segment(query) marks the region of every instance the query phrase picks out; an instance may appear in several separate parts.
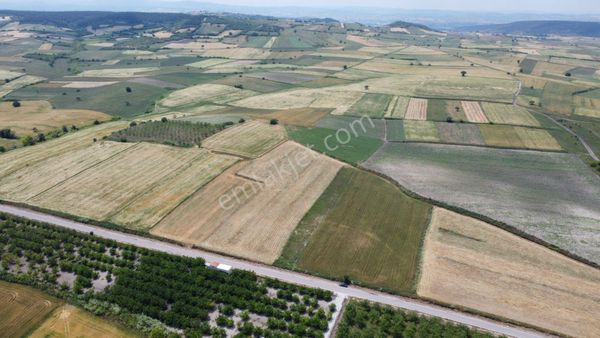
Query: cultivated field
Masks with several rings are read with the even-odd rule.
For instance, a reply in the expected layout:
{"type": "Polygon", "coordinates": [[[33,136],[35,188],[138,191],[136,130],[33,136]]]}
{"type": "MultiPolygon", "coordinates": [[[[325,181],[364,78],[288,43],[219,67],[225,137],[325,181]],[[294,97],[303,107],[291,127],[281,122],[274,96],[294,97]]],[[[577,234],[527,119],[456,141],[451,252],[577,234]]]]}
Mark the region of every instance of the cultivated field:
{"type": "Polygon", "coordinates": [[[395,96],[395,101],[392,101],[389,106],[388,109],[385,114],[384,117],[391,118],[404,118],[407,107],[409,103],[409,99],[408,97],[400,96],[395,96]]]}
{"type": "Polygon", "coordinates": [[[468,101],[462,101],[461,103],[464,113],[466,117],[469,122],[478,123],[488,123],[489,121],[481,107],[478,102],[468,101]]]}
{"type": "MultiPolygon", "coordinates": [[[[42,207],[97,220],[104,220],[119,212],[123,207],[165,180],[190,165],[199,155],[203,155],[204,150],[196,148],[184,148],[144,143],[139,143],[101,162],[78,175],[64,181],[30,199],[29,203],[42,207]]],[[[171,200],[171,208],[177,205],[177,200],[171,200]]],[[[160,206],[161,209],[168,206],[160,206]]]]}
{"type": "Polygon", "coordinates": [[[284,127],[280,125],[271,125],[265,122],[259,121],[251,121],[225,130],[206,139],[202,143],[202,147],[212,150],[245,157],[255,158],[260,156],[273,148],[282,142],[287,138],[286,132],[284,127]]]}
{"type": "Polygon", "coordinates": [[[292,142],[287,142],[258,159],[232,167],[193,195],[151,230],[152,234],[205,248],[270,264],[277,259],[290,234],[296,225],[333,179],[342,164],[292,142]]]}
{"type": "Polygon", "coordinates": [[[21,101],[20,107],[13,107],[11,102],[0,102],[0,129],[9,128],[13,130],[18,136],[36,134],[31,130],[34,128],[39,132],[45,133],[51,131],[59,129],[63,126],[71,127],[73,125],[80,127],[90,125],[95,121],[105,121],[111,119],[111,116],[100,112],[90,110],[70,109],[53,109],[49,102],[45,101],[21,101]]]}
{"type": "Polygon", "coordinates": [[[66,135],[56,139],[50,140],[34,146],[20,148],[0,155],[0,177],[3,177],[23,168],[44,160],[72,151],[85,148],[94,143],[93,139],[99,139],[127,126],[127,122],[111,122],[88,128],[72,133],[66,135]]]}
{"type": "Polygon", "coordinates": [[[542,129],[522,127],[502,125],[480,125],[479,128],[482,136],[486,145],[501,147],[527,149],[552,150],[558,151],[562,149],[554,137],[547,131],[542,129]]]}
{"type": "Polygon", "coordinates": [[[474,145],[484,145],[485,143],[477,125],[458,123],[436,123],[436,125],[441,143],[474,145]]]}
{"type": "Polygon", "coordinates": [[[6,96],[12,92],[21,88],[37,83],[41,82],[45,80],[45,78],[37,76],[28,75],[24,75],[13,80],[0,86],[0,98],[6,96]]]}
{"type": "Polygon", "coordinates": [[[114,323],[109,322],[71,305],[64,305],[54,311],[52,315],[39,326],[29,337],[34,338],[46,338],[50,337],[63,338],[77,337],[96,338],[102,338],[117,337],[121,338],[132,337],[137,337],[138,335],[129,330],[123,329],[114,323]]]}
{"type": "Polygon", "coordinates": [[[482,102],[483,108],[488,120],[496,124],[509,124],[513,125],[536,126],[540,126],[540,123],[524,108],[514,105],[498,104],[486,102],[482,102]]]}
{"type": "Polygon", "coordinates": [[[428,101],[427,99],[411,98],[406,109],[406,112],[404,116],[405,120],[418,120],[423,121],[427,120],[427,109],[428,101]]]}
{"type": "MultiPolygon", "coordinates": [[[[203,84],[189,87],[171,93],[164,99],[159,102],[160,105],[169,108],[199,103],[209,101],[219,103],[218,101],[224,101],[220,103],[225,103],[231,94],[239,95],[240,93],[244,93],[243,96],[250,96],[254,94],[254,92],[250,91],[241,90],[231,86],[216,84],[203,84]]],[[[230,100],[236,100],[235,95],[230,100]]]]}
{"type": "Polygon", "coordinates": [[[131,228],[144,230],[149,229],[196,191],[216,177],[233,164],[238,161],[238,158],[230,156],[211,153],[207,151],[202,151],[191,161],[181,168],[162,179],[150,189],[135,198],[110,218],[110,221],[131,228]]]}
{"type": "Polygon", "coordinates": [[[25,336],[41,322],[61,303],[52,297],[46,295],[42,292],[27,286],[0,281],[0,327],[3,337],[21,337],[25,336]]]}
{"type": "Polygon", "coordinates": [[[576,337],[594,337],[600,330],[600,323],[596,319],[600,317],[600,271],[566,257],[486,223],[440,208],[434,208],[431,224],[426,237],[421,269],[421,276],[417,292],[420,296],[451,304],[458,305],[576,337]]]}
{"type": "Polygon", "coordinates": [[[600,262],[600,231],[596,225],[600,220],[600,212],[597,207],[600,202],[600,178],[585,164],[574,155],[566,154],[444,145],[416,144],[387,144],[364,164],[368,168],[384,173],[418,194],[472,211],[509,224],[528,234],[542,239],[558,247],[595,262],[600,262]]]}
{"type": "Polygon", "coordinates": [[[145,73],[160,70],[156,67],[139,67],[137,68],[117,68],[103,69],[87,70],[80,73],[77,75],[80,77],[115,78],[124,78],[137,76],[141,73],[145,73]]]}
{"type": "Polygon", "coordinates": [[[277,119],[281,123],[285,125],[292,125],[308,127],[312,127],[319,121],[330,113],[332,109],[326,108],[300,108],[298,109],[292,109],[280,110],[266,114],[257,114],[252,116],[261,119],[277,119]]]}
{"type": "Polygon", "coordinates": [[[362,96],[362,98],[353,105],[344,113],[345,115],[360,116],[379,117],[383,117],[387,110],[392,98],[391,96],[384,94],[373,94],[367,93],[362,96]]]}
{"type": "Polygon", "coordinates": [[[439,142],[440,140],[438,130],[436,127],[436,123],[429,121],[424,121],[404,120],[404,129],[406,140],[410,141],[431,142],[439,142]]]}
{"type": "Polygon", "coordinates": [[[352,168],[343,168],[323,194],[304,217],[292,235],[283,252],[276,264],[284,267],[293,267],[338,279],[347,274],[354,280],[376,287],[380,287],[408,293],[414,292],[415,281],[421,242],[429,220],[430,206],[407,196],[392,184],[375,175],[352,168]]]}

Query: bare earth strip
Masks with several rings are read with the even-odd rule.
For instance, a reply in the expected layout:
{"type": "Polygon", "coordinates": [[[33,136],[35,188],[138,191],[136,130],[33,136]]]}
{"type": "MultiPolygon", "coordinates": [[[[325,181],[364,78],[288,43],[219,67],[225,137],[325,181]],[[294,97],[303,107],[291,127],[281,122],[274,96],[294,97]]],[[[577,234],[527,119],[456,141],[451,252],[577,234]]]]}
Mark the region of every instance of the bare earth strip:
{"type": "Polygon", "coordinates": [[[267,152],[286,139],[287,135],[284,127],[280,125],[270,125],[261,121],[251,121],[225,130],[210,137],[202,142],[202,147],[217,151],[245,157],[255,158],[267,152]]]}
{"type": "Polygon", "coordinates": [[[408,104],[404,118],[408,120],[416,120],[425,121],[427,117],[427,109],[428,101],[427,99],[411,98],[408,104]]]}
{"type": "Polygon", "coordinates": [[[111,218],[114,223],[126,225],[128,228],[143,229],[149,229],[175,208],[189,196],[236,162],[238,158],[230,156],[217,154],[213,154],[207,151],[202,151],[192,162],[188,163],[186,167],[171,173],[171,175],[162,180],[150,190],[136,198],[134,201],[122,209],[111,218]]]}
{"type": "Polygon", "coordinates": [[[128,124],[125,122],[112,122],[84,129],[34,146],[25,147],[12,151],[0,155],[0,177],[6,176],[15,171],[43,160],[74,150],[85,148],[92,144],[94,138],[99,139],[110,134],[115,131],[125,128],[128,124]]]}
{"type": "Polygon", "coordinates": [[[286,142],[262,158],[252,161],[246,167],[244,162],[231,168],[204,187],[166,217],[151,230],[152,234],[195,245],[203,248],[270,264],[278,258],[291,233],[304,215],[333,179],[343,164],[292,142],[286,142]],[[245,175],[258,180],[241,177],[245,175]]]}
{"type": "Polygon", "coordinates": [[[88,147],[67,152],[44,160],[25,167],[5,177],[0,180],[0,198],[18,202],[23,202],[68,179],[88,168],[112,156],[133,146],[131,143],[103,142],[98,142],[88,147]]]}
{"type": "Polygon", "coordinates": [[[155,184],[192,161],[202,150],[195,148],[183,148],[154,144],[140,143],[97,165],[81,174],[67,180],[30,200],[32,204],[42,207],[97,220],[103,220],[137,196],[152,188],[155,184]]]}
{"type": "Polygon", "coordinates": [[[461,104],[462,106],[468,121],[475,123],[487,123],[489,122],[480,105],[478,102],[470,101],[462,101],[461,104]]]}
{"type": "Polygon", "coordinates": [[[423,297],[470,308],[555,331],[569,336],[586,337],[596,337],[600,328],[600,287],[600,271],[570,259],[548,249],[488,224],[441,208],[434,208],[431,225],[426,238],[418,294],[423,297]]]}

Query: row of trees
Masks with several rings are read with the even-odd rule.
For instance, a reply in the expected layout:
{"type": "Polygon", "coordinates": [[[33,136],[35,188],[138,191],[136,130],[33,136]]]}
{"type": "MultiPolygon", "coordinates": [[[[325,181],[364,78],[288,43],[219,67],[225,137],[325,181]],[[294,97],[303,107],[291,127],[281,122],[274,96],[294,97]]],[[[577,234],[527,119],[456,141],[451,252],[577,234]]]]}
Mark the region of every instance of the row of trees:
{"type": "Polygon", "coordinates": [[[227,330],[233,329],[245,336],[252,335],[268,337],[290,337],[294,336],[323,337],[336,306],[322,306],[323,301],[328,302],[333,298],[331,292],[285,283],[277,280],[259,278],[252,272],[236,270],[229,274],[207,268],[203,259],[174,256],[99,238],[91,234],[85,234],[27,220],[0,213],[0,278],[7,279],[40,287],[63,296],[86,302],[95,313],[119,317],[124,313],[138,325],[140,320],[155,323],[146,330],[155,331],[157,336],[166,336],[165,326],[183,329],[189,337],[208,335],[224,336],[227,330]],[[94,291],[95,281],[104,274],[109,285],[104,291],[94,291]],[[76,276],[70,285],[60,278],[61,274],[70,274],[76,276]],[[216,325],[211,323],[209,314],[216,313],[216,325]],[[259,324],[254,319],[263,317],[265,324],[259,324]]]}

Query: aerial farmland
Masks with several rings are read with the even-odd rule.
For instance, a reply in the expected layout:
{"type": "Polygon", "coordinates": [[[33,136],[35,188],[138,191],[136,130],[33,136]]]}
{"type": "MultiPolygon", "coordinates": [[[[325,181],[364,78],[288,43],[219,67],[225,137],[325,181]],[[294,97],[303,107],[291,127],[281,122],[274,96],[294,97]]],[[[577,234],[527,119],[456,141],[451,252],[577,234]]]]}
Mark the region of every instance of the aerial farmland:
{"type": "Polygon", "coordinates": [[[600,43],[596,37],[505,34],[444,30],[402,21],[375,25],[314,18],[299,19],[223,13],[85,12],[0,11],[0,323],[0,336],[181,337],[229,337],[466,336],[470,337],[511,336],[513,331],[573,337],[597,337],[600,333],[600,105],[600,43]],[[490,327],[461,318],[474,315],[496,324],[490,327]]]}

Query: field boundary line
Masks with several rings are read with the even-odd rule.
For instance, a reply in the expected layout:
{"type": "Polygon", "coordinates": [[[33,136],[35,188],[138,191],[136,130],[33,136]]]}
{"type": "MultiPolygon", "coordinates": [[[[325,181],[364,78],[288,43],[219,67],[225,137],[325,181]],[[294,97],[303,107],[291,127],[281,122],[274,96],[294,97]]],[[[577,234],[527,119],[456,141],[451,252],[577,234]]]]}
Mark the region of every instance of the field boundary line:
{"type": "MultiPolygon", "coordinates": [[[[134,143],[128,147],[112,155],[107,158],[96,163],[84,169],[65,179],[57,183],[35,195],[25,200],[25,201],[29,201],[35,198],[52,189],[61,185],[67,181],[73,178],[77,177],[83,173],[107,161],[124,152],[136,147],[140,143],[134,143]]],[[[113,142],[112,140],[107,142],[113,142]]],[[[105,141],[100,141],[103,142],[105,141]]],[[[83,149],[85,148],[80,148],[83,149]]]]}
{"type": "Polygon", "coordinates": [[[389,143],[408,143],[427,144],[440,145],[463,146],[469,147],[488,148],[507,150],[526,151],[549,153],[555,153],[568,154],[568,152],[563,149],[559,150],[548,149],[548,150],[543,149],[529,148],[502,147],[498,146],[486,145],[472,144],[454,143],[438,142],[428,141],[408,140],[403,141],[389,141],[389,143]]]}

